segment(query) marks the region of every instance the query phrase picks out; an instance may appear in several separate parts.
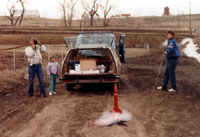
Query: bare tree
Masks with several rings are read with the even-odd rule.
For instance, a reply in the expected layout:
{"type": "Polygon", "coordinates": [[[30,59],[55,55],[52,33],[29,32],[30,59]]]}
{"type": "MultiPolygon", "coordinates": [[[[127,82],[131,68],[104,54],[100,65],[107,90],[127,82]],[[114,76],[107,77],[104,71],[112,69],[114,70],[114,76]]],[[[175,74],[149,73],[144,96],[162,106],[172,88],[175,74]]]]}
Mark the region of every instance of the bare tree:
{"type": "Polygon", "coordinates": [[[90,3],[86,3],[85,0],[83,0],[82,3],[84,7],[85,11],[87,11],[90,16],[90,26],[93,26],[94,24],[94,17],[95,15],[99,16],[97,12],[98,12],[99,6],[100,5],[99,0],[92,0],[92,1],[91,5],[90,3]]]}
{"type": "Polygon", "coordinates": [[[87,14],[86,12],[83,12],[81,17],[80,24],[80,29],[83,25],[83,23],[87,14]]]}
{"type": "Polygon", "coordinates": [[[78,1],[79,0],[71,0],[67,3],[67,7],[68,11],[67,9],[68,23],[69,27],[73,26],[72,25],[74,14],[74,9],[78,1]]]}
{"type": "Polygon", "coordinates": [[[66,12],[66,0],[62,0],[64,1],[60,2],[60,5],[62,9],[63,15],[64,27],[67,27],[66,12]]]}
{"type": "Polygon", "coordinates": [[[114,5],[110,4],[110,0],[106,0],[105,3],[106,4],[101,7],[103,7],[104,17],[103,22],[103,26],[105,26],[105,27],[109,25],[110,22],[113,17],[112,15],[109,19],[108,17],[108,13],[109,14],[113,7],[113,6],[114,5]]]}
{"type": "Polygon", "coordinates": [[[9,19],[12,26],[21,25],[21,23],[22,23],[25,11],[25,4],[24,6],[25,1],[21,0],[17,0],[13,3],[11,4],[10,0],[8,0],[7,4],[7,8],[9,12],[9,16],[6,17],[9,19]],[[20,15],[16,17],[15,15],[16,13],[16,7],[19,3],[22,9],[20,15]],[[12,5],[9,5],[10,4],[12,5]]]}
{"type": "Polygon", "coordinates": [[[19,22],[19,24],[20,26],[23,20],[25,11],[25,7],[24,2],[26,1],[19,0],[21,4],[22,8],[22,12],[20,16],[21,16],[19,22]]]}
{"type": "Polygon", "coordinates": [[[74,14],[75,7],[78,1],[79,0],[62,0],[64,1],[60,2],[60,5],[62,9],[63,13],[64,26],[67,27],[67,26],[71,27],[72,25],[74,14]]]}

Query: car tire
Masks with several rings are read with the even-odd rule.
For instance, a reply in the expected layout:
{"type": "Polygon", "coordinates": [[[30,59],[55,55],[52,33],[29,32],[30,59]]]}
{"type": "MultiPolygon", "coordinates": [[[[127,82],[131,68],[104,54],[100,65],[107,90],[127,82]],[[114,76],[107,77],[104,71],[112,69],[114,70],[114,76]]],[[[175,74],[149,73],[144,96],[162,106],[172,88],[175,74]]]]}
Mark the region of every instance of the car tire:
{"type": "Polygon", "coordinates": [[[74,89],[75,85],[73,84],[66,84],[66,90],[69,92],[74,91],[74,89]]]}

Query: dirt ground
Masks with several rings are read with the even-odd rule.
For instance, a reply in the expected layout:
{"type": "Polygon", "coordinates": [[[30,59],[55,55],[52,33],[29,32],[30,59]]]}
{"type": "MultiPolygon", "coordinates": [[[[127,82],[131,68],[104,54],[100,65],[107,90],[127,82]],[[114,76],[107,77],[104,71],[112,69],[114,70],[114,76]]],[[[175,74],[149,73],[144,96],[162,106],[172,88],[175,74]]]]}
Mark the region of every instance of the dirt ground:
{"type": "MultiPolygon", "coordinates": [[[[94,85],[90,87],[83,87],[76,91],[72,92],[67,92],[65,88],[65,84],[57,82],[57,95],[45,98],[40,98],[37,79],[35,83],[35,97],[29,98],[27,94],[27,89],[28,81],[23,78],[27,71],[27,64],[23,52],[18,55],[18,64],[16,72],[12,68],[12,54],[5,52],[0,52],[0,74],[1,78],[0,85],[0,137],[200,137],[200,78],[200,64],[194,59],[188,58],[182,55],[177,70],[177,82],[179,90],[177,94],[152,90],[155,84],[156,76],[158,72],[159,63],[161,62],[161,50],[150,49],[150,53],[143,49],[127,49],[127,63],[123,65],[123,73],[122,71],[119,93],[119,107],[125,109],[131,113],[133,117],[131,121],[126,122],[125,125],[116,125],[105,127],[96,126],[94,122],[104,111],[112,109],[113,103],[113,97],[108,90],[94,85]]],[[[165,66],[165,60],[158,81],[159,86],[162,82],[165,66]]],[[[45,81],[46,91],[48,92],[49,81],[45,74],[45,81]]],[[[43,55],[44,57],[43,69],[45,70],[47,62],[47,55],[43,55]]],[[[61,56],[58,56],[60,62],[61,56]]]]}

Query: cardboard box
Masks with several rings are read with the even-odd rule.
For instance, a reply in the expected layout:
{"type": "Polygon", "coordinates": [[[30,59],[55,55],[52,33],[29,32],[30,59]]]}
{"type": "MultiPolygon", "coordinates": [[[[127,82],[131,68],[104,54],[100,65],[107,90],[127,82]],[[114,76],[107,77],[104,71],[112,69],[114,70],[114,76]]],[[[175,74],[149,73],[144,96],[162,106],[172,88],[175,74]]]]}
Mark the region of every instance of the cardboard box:
{"type": "Polygon", "coordinates": [[[96,65],[97,60],[93,58],[81,58],[80,61],[80,67],[81,71],[96,70],[97,70],[97,63],[96,65]]]}

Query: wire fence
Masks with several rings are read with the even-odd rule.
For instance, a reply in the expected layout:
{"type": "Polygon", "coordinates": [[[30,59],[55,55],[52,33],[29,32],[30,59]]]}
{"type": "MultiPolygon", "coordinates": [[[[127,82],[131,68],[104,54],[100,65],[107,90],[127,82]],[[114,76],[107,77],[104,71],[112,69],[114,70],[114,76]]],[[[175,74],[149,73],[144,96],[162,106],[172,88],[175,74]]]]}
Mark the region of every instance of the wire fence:
{"type": "MultiPolygon", "coordinates": [[[[22,46],[20,47],[14,47],[0,50],[0,54],[5,54],[5,56],[1,59],[1,63],[2,65],[6,64],[6,67],[14,70],[22,68],[24,63],[27,63],[27,56],[25,54],[25,50],[26,46],[22,46]]],[[[67,50],[68,50],[66,46],[64,45],[47,45],[49,44],[45,45],[47,49],[46,54],[43,54],[42,56],[45,63],[49,61],[51,56],[56,56],[58,62],[62,62],[65,56],[67,50]]]]}
{"type": "MultiPolygon", "coordinates": [[[[1,57],[0,61],[0,66],[6,68],[4,69],[14,70],[18,69],[23,68],[23,67],[28,65],[27,61],[27,57],[25,53],[25,50],[27,46],[10,47],[8,46],[9,48],[4,49],[0,49],[0,55],[1,53],[4,54],[5,52],[5,55],[1,57]]],[[[50,58],[52,55],[56,57],[58,62],[61,63],[63,61],[67,51],[68,51],[68,49],[65,44],[61,45],[52,45],[48,44],[46,45],[45,45],[47,50],[45,54],[44,52],[42,55],[43,60],[43,64],[45,64],[45,65],[49,62],[50,58]]],[[[150,49],[149,44],[144,44],[144,48],[147,52],[151,50],[150,49]]],[[[130,49],[125,49],[128,50],[129,50],[130,49]]],[[[128,51],[126,52],[130,53],[128,51]]]]}

